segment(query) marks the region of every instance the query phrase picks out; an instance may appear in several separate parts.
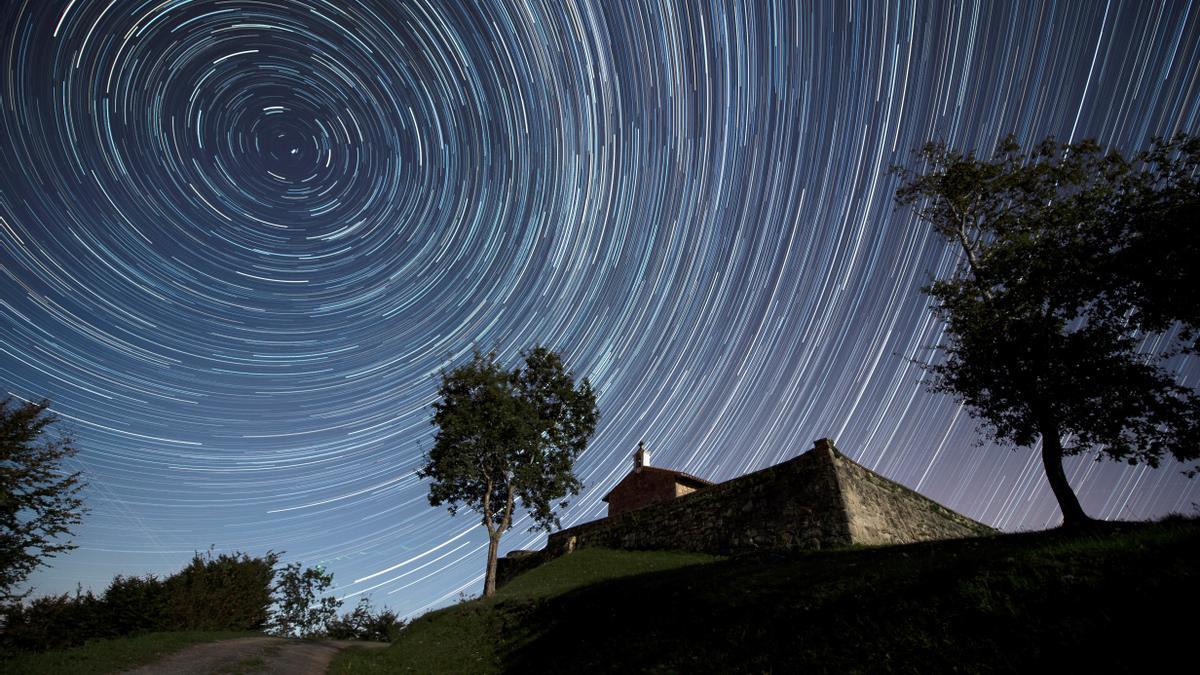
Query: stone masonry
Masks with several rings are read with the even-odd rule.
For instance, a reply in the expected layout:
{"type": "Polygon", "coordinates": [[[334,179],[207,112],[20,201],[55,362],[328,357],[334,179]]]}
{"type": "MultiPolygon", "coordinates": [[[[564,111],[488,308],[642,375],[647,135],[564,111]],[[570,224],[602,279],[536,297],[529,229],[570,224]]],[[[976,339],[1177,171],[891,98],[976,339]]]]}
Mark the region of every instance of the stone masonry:
{"type": "Polygon", "coordinates": [[[608,513],[609,517],[628,511],[639,509],[654,504],[670,501],[687,494],[709,487],[712,483],[681,472],[646,466],[639,466],[602,499],[609,504],[608,513]]]}
{"type": "Polygon", "coordinates": [[[767,550],[817,550],[854,544],[880,545],[975,536],[995,532],[991,528],[963,516],[911,490],[870,471],[841,454],[829,439],[820,439],[810,451],[782,463],[660,503],[583,524],[551,534],[542,552],[515,551],[499,561],[498,584],[524,571],[583,546],[635,550],[679,550],[724,555],[767,550]]]}

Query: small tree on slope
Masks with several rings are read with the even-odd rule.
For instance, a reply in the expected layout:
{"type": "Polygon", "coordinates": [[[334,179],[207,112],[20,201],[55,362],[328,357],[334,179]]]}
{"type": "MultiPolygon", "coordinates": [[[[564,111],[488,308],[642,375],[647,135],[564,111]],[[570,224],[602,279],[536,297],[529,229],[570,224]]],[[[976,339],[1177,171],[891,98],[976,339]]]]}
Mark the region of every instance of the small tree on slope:
{"type": "Polygon", "coordinates": [[[320,597],[332,585],[333,575],[318,567],[302,569],[299,562],[286,565],[280,573],[275,589],[277,607],[272,618],[272,627],[275,633],[284,637],[317,637],[325,634],[329,623],[335,619],[342,602],[330,596],[320,597]]]}
{"type": "Polygon", "coordinates": [[[417,476],[431,479],[429,501],[434,506],[447,504],[452,515],[463,505],[478,514],[489,535],[484,594],[487,598],[495,594],[497,556],[501,535],[511,527],[517,501],[527,510],[537,528],[549,530],[558,525],[554,505],[565,506],[564,496],[578,494],[581,486],[573,471],[573,463],[585,447],[597,424],[598,414],[593,389],[586,378],[576,387],[573,375],[565,370],[560,355],[540,346],[522,353],[524,364],[509,372],[496,363],[495,354],[475,353],[472,361],[449,372],[443,371],[432,423],[437,429],[434,444],[417,476]]]}

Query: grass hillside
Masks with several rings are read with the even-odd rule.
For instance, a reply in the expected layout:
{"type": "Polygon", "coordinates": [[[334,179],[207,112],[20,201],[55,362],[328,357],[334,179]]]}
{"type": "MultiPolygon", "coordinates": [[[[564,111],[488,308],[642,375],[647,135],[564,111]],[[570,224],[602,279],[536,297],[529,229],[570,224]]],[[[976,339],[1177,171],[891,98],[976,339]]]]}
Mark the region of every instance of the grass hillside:
{"type": "Polygon", "coordinates": [[[334,663],[334,673],[435,672],[699,672],[888,671],[928,672],[1033,671],[1055,666],[1077,671],[1144,671],[1188,655],[1186,642],[1200,597],[1200,520],[1172,519],[1157,523],[1107,523],[1083,533],[1052,531],[891,547],[716,560],[702,556],[581,549],[516,578],[493,599],[468,602],[428,614],[412,623],[390,649],[373,654],[347,653],[334,663]]]}

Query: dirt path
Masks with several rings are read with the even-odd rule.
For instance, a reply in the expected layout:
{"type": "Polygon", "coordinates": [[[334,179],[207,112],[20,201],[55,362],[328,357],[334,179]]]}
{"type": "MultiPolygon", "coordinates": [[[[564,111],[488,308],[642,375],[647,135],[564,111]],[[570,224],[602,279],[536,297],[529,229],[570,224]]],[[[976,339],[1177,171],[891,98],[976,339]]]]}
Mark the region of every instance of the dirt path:
{"type": "Polygon", "coordinates": [[[340,650],[350,647],[363,647],[371,649],[386,648],[386,643],[324,640],[318,641],[288,640],[270,637],[248,637],[193,645],[158,662],[129,672],[134,675],[325,675],[334,655],[340,650]]]}

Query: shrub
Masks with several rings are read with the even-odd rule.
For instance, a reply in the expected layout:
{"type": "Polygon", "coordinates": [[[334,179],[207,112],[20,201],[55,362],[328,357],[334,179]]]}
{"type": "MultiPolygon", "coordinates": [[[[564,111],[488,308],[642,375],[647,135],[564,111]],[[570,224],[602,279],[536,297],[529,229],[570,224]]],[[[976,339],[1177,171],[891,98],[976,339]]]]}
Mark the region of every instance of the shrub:
{"type": "Polygon", "coordinates": [[[389,609],[384,609],[377,612],[373,611],[367,598],[363,596],[353,610],[330,622],[327,633],[330,638],[339,639],[364,640],[390,642],[395,641],[406,622],[389,609]]]}
{"type": "Polygon", "coordinates": [[[267,625],[269,609],[272,603],[271,585],[279,555],[271,551],[262,557],[255,558],[243,553],[213,555],[211,550],[203,554],[197,553],[189,565],[165,581],[167,627],[172,630],[261,630],[267,625]]]}
{"type": "Polygon", "coordinates": [[[149,632],[166,628],[166,607],[167,589],[164,581],[152,575],[141,577],[125,577],[118,575],[110,584],[103,596],[103,613],[108,632],[115,636],[129,635],[141,632],[149,632]]]}
{"type": "Polygon", "coordinates": [[[90,637],[99,637],[108,634],[104,619],[103,603],[91,593],[78,590],[74,595],[66,594],[37,598],[26,604],[11,604],[3,609],[4,630],[0,635],[0,654],[6,655],[22,651],[38,651],[71,647],[80,644],[90,637]]]}
{"type": "Polygon", "coordinates": [[[33,652],[77,646],[90,639],[116,637],[161,630],[235,631],[260,630],[267,625],[272,597],[272,587],[278,555],[272,552],[258,558],[241,553],[215,555],[211,552],[197,553],[189,564],[179,572],[163,580],[149,574],[143,577],[116,576],[100,598],[79,589],[76,593],[42,597],[24,604],[15,603],[0,609],[0,657],[22,652],[33,652]]]}

